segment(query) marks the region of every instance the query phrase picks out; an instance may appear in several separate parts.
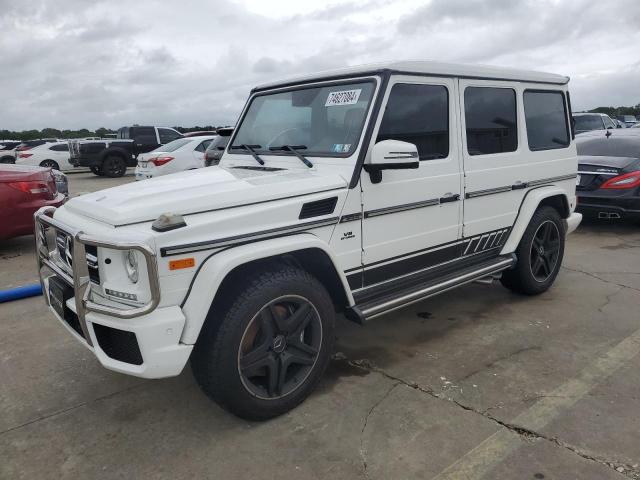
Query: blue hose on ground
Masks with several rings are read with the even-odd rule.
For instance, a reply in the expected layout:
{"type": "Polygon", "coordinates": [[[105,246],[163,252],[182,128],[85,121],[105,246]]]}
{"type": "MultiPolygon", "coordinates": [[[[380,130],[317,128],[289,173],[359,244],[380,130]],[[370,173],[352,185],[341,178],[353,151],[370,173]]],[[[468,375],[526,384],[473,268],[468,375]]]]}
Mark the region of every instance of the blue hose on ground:
{"type": "Polygon", "coordinates": [[[42,293],[41,284],[32,284],[34,285],[29,285],[6,290],[0,290],[0,303],[16,300],[33,296],[41,295],[42,293]]]}

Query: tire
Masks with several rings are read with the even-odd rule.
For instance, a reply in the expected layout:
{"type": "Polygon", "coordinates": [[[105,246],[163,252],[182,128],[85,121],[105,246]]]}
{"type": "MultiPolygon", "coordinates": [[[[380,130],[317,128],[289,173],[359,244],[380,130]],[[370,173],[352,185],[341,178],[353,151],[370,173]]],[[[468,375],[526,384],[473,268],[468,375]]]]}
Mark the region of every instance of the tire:
{"type": "Polygon", "coordinates": [[[565,226],[557,210],[548,206],[543,206],[536,211],[528,225],[516,250],[517,262],[514,268],[503,272],[500,282],[507,288],[518,293],[528,295],[538,295],[548,290],[555,280],[560,268],[564,254],[565,240],[565,226]]]}
{"type": "Polygon", "coordinates": [[[102,164],[101,169],[103,175],[108,177],[113,178],[121,177],[125,175],[127,166],[125,161],[122,157],[116,156],[110,156],[105,158],[102,164]]]}
{"type": "Polygon", "coordinates": [[[207,395],[228,411],[239,417],[249,420],[264,420],[278,416],[294,408],[311,393],[325,370],[329,361],[334,339],[335,310],[331,298],[322,284],[307,272],[293,267],[281,266],[262,271],[228,297],[229,301],[216,318],[209,318],[200,335],[191,358],[192,370],[197,382],[207,395]]]}
{"type": "Polygon", "coordinates": [[[41,168],[42,167],[55,169],[53,170],[60,170],[58,163],[52,160],[45,160],[40,163],[41,168]]]}
{"type": "Polygon", "coordinates": [[[90,168],[91,172],[98,176],[104,176],[104,175],[100,166],[91,166],[90,168]]]}

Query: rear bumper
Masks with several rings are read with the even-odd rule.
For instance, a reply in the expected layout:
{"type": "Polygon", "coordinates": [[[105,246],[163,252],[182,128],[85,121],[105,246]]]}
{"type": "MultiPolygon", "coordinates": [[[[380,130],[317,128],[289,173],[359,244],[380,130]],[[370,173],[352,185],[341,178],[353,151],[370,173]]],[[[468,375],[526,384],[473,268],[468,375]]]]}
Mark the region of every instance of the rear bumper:
{"type": "Polygon", "coordinates": [[[0,229],[0,239],[7,239],[23,235],[33,234],[34,230],[33,214],[42,207],[58,207],[64,204],[67,198],[63,193],[58,193],[54,199],[47,201],[37,201],[21,203],[9,209],[0,209],[0,225],[3,225],[0,229]]]}
{"type": "Polygon", "coordinates": [[[569,234],[576,230],[582,220],[582,214],[574,212],[570,214],[570,215],[566,220],[566,234],[569,234]]]}
{"type": "Polygon", "coordinates": [[[610,195],[604,196],[590,195],[586,195],[582,192],[578,194],[578,198],[576,210],[588,217],[605,218],[611,218],[640,219],[640,196],[634,195],[634,191],[624,192],[616,196],[610,195]]]}

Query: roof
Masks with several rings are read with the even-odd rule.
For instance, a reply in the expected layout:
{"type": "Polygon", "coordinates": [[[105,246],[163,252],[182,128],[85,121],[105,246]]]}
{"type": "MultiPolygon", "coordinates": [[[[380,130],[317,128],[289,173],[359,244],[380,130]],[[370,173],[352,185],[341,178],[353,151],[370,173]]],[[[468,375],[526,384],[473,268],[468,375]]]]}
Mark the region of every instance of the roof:
{"type": "Polygon", "coordinates": [[[466,78],[502,80],[563,85],[569,82],[569,77],[557,74],[481,65],[458,64],[427,61],[403,61],[397,62],[376,63],[350,67],[316,73],[263,84],[256,87],[254,91],[267,89],[318,80],[335,79],[383,73],[384,72],[453,77],[466,78]]]}
{"type": "Polygon", "coordinates": [[[594,112],[574,112],[573,111],[572,116],[586,116],[591,115],[604,116],[608,117],[608,115],[604,113],[594,112]]]}

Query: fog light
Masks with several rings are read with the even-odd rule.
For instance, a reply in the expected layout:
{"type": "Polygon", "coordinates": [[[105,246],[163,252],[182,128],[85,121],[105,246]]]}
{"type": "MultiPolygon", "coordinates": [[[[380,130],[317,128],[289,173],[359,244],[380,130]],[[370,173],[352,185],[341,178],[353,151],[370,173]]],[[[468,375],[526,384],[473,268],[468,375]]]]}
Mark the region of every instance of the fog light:
{"type": "Polygon", "coordinates": [[[106,293],[111,296],[128,300],[137,301],[137,295],[132,293],[116,291],[109,289],[105,289],[106,293]]]}

